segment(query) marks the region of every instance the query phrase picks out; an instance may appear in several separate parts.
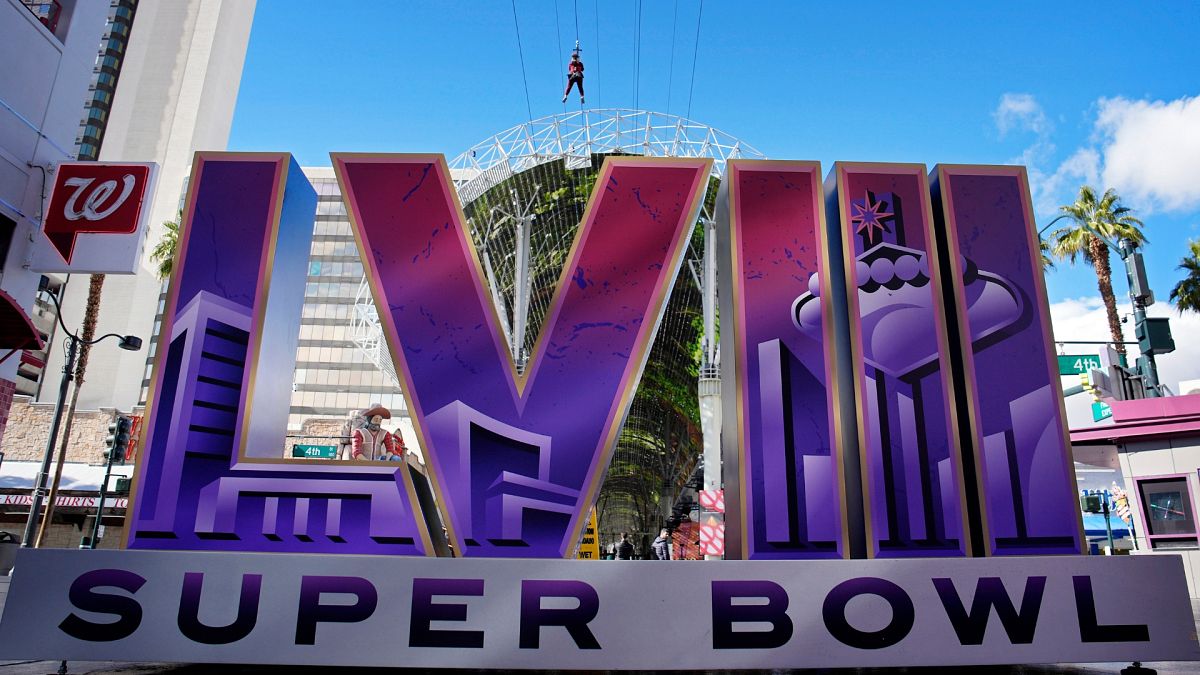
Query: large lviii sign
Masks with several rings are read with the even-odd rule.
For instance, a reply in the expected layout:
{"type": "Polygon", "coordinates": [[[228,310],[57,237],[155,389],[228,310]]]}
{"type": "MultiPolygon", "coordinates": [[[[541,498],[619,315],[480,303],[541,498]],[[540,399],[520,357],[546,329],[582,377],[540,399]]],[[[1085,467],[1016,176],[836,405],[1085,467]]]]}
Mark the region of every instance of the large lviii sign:
{"type": "MultiPolygon", "coordinates": [[[[731,161],[718,210],[726,341],[727,467],[735,558],[913,557],[1080,552],[1082,537],[1025,175],[1016,167],[937,167],[931,185],[922,165],[838,163],[823,186],[816,163],[731,161]]],[[[333,161],[380,317],[429,466],[448,536],[459,556],[564,557],[573,549],[611,455],[704,194],[711,165],[702,159],[607,158],[532,356],[521,375],[513,365],[442,156],[334,154],[333,161]]],[[[386,463],[320,464],[280,459],[295,351],[316,195],[288,155],[200,154],[195,161],[179,263],[170,295],[128,539],[129,548],[416,554],[432,553],[410,474],[386,463]]]]}
{"type": "MultiPolygon", "coordinates": [[[[725,467],[731,557],[759,559],[705,564],[591,563],[562,560],[425,560],[433,545],[410,473],[389,462],[319,463],[281,458],[316,201],[315,193],[288,154],[200,153],[195,160],[127,530],[127,546],[134,551],[22,551],[0,631],[0,656],[7,658],[112,658],[214,662],[477,667],[710,669],[755,667],[928,665],[1199,658],[1181,561],[1167,556],[1080,557],[1083,542],[1026,179],[1021,168],[882,164],[837,164],[823,183],[817,163],[731,161],[717,204],[724,347],[725,467]]],[[[606,158],[531,358],[522,372],[513,367],[444,159],[439,155],[333,155],[361,256],[455,553],[470,558],[563,558],[571,553],[609,461],[709,181],[708,159],[606,158]]]]}

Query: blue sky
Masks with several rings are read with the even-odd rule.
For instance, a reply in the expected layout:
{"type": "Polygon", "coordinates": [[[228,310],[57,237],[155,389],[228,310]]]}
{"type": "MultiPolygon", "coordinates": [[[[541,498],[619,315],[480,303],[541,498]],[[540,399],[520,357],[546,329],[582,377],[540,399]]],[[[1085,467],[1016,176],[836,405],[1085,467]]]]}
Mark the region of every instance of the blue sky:
{"type": "MultiPolygon", "coordinates": [[[[1194,37],[1200,14],[1197,3],[915,3],[899,11],[894,3],[704,2],[697,45],[698,0],[643,0],[638,58],[637,0],[516,0],[532,116],[560,113],[564,65],[576,35],[576,16],[587,70],[588,104],[594,107],[634,107],[685,115],[691,98],[690,116],[742,139],[772,158],[834,160],[1027,164],[1042,223],[1085,182],[1116,188],[1146,221],[1148,267],[1162,312],[1188,238],[1200,237],[1200,51],[1194,37]]],[[[291,150],[304,165],[328,165],[328,151],[435,151],[450,156],[528,117],[511,2],[332,3],[325,0],[259,0],[230,141],[231,150],[291,150]]],[[[1093,273],[1063,264],[1047,278],[1055,309],[1096,313],[1090,299],[1097,294],[1093,273]]],[[[1077,339],[1103,339],[1102,324],[1077,339]]],[[[1175,333],[1192,330],[1192,322],[1180,319],[1175,333]]]]}

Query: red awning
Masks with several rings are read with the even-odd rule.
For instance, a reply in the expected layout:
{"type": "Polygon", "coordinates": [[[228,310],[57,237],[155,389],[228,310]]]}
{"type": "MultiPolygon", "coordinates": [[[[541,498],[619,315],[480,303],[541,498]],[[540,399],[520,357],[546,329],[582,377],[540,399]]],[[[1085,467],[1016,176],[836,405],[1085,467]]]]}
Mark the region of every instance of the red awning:
{"type": "Polygon", "coordinates": [[[18,303],[6,292],[0,289],[0,350],[41,349],[44,344],[39,332],[22,306],[18,303]]]}

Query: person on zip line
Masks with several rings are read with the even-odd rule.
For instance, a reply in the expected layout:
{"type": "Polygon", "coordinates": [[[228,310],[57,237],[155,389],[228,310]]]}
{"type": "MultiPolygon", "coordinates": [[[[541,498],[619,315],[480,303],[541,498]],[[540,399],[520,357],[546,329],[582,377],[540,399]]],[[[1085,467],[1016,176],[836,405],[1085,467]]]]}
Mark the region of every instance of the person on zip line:
{"type": "Polygon", "coordinates": [[[585,102],[584,95],[584,65],[580,59],[578,49],[572,55],[571,59],[568,64],[567,85],[562,100],[565,103],[573,86],[578,85],[581,105],[585,102]]]}

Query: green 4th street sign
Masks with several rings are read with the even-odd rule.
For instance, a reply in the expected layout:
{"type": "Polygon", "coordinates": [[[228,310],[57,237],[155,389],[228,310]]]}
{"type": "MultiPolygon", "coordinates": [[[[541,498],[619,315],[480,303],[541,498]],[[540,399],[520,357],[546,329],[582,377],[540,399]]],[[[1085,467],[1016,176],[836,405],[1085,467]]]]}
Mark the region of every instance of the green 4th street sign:
{"type": "Polygon", "coordinates": [[[1060,375],[1076,375],[1086,373],[1093,369],[1098,369],[1102,368],[1099,356],[1095,355],[1057,355],[1058,365],[1060,375]]]}
{"type": "Polygon", "coordinates": [[[338,451],[338,446],[334,445],[314,445],[298,444],[293,447],[292,457],[297,458],[322,459],[335,459],[338,451]]]}

